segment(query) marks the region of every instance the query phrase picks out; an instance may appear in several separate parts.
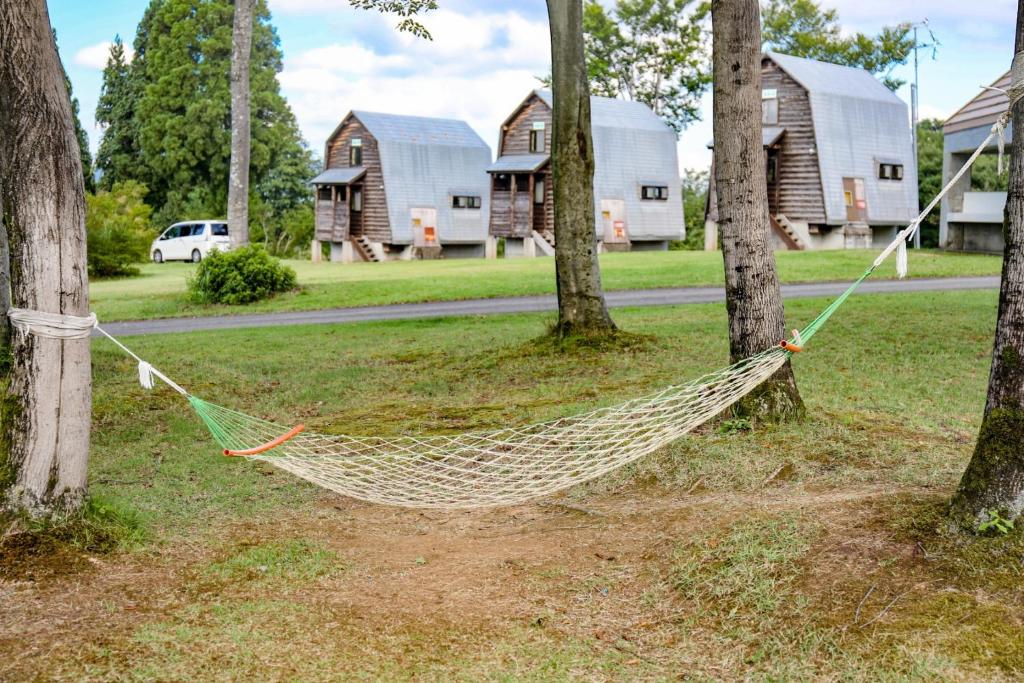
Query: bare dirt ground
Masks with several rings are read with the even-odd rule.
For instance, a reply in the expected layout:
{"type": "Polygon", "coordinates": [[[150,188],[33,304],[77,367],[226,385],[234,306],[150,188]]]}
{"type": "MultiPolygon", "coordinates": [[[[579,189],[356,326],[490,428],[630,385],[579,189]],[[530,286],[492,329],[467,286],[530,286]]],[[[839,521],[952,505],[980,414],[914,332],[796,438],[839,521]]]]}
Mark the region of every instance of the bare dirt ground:
{"type": "MultiPolygon", "coordinates": [[[[555,660],[551,678],[666,678],[691,670],[713,678],[737,675],[757,648],[742,637],[731,643],[734,651],[712,654],[728,621],[701,593],[681,594],[672,587],[672,558],[695,537],[713,550],[719,530],[744,517],[795,514],[815,520],[799,575],[807,627],[824,625],[840,638],[892,623],[921,592],[961,590],[929,567],[928,549],[880,525],[880,504],[897,496],[935,498],[935,492],[861,490],[817,491],[781,486],[756,495],[632,489],[579,502],[565,498],[511,508],[458,512],[424,512],[367,505],[334,496],[320,497],[314,510],[231,525],[217,538],[180,539],[151,551],[98,556],[69,552],[22,552],[0,562],[0,677],[5,680],[111,678],[168,680],[180,677],[237,678],[248,672],[264,679],[314,679],[329,671],[334,677],[431,678],[449,664],[470,678],[491,678],[494,670],[543,680],[531,658],[573,645],[567,670],[555,660]],[[224,579],[207,568],[248,548],[299,537],[335,553],[343,568],[314,576],[262,577],[263,566],[224,579]],[[320,657],[323,669],[309,668],[308,657],[320,657]]],[[[984,603],[982,590],[972,600],[984,603]]]]}

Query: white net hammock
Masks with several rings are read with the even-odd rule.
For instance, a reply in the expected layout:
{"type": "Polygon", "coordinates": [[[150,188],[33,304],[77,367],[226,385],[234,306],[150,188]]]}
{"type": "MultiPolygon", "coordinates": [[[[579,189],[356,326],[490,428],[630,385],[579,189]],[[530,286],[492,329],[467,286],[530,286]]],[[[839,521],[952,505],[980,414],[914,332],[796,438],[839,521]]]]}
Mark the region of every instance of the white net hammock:
{"type": "MultiPolygon", "coordinates": [[[[870,274],[895,250],[899,276],[905,276],[907,260],[906,245],[927,215],[968,170],[994,137],[998,136],[1000,152],[1008,115],[1003,115],[969,159],[922,212],[891,243],[850,287],[790,341],[688,383],[669,387],[653,394],[564,419],[457,435],[378,437],[334,436],[306,432],[301,425],[291,429],[196,398],[99,327],[94,316],[80,317],[22,309],[10,309],[10,321],[19,332],[68,341],[88,337],[93,328],[138,361],[140,382],[150,389],[157,377],[188,400],[227,454],[260,460],[335,492],[369,502],[420,508],[464,508],[514,504],[569,488],[632,462],[668,444],[727,409],[778,371],[820,328],[870,274]]],[[[1024,81],[1024,51],[1015,58],[1013,102],[1020,98],[1024,81]]]]}

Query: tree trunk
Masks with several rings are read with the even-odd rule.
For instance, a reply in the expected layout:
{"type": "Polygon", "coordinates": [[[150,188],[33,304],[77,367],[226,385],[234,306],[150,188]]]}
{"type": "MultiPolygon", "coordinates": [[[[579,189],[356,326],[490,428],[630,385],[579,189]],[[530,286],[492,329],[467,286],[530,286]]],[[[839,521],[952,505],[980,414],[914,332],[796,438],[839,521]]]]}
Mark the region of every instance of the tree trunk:
{"type": "Polygon", "coordinates": [[[253,10],[254,0],[236,0],[233,21],[232,56],[230,79],[231,101],[231,152],[227,215],[231,242],[234,247],[249,243],[249,228],[248,211],[251,134],[250,117],[250,62],[253,25],[253,10]]]}
{"type": "Polygon", "coordinates": [[[553,109],[552,155],[556,277],[559,317],[556,333],[560,336],[579,334],[598,335],[613,333],[616,328],[609,315],[603,295],[597,251],[593,186],[594,166],[589,87],[584,59],[581,0],[547,0],[551,37],[553,109]]]}
{"type": "MultiPolygon", "coordinates": [[[[17,307],[76,316],[88,315],[83,175],[69,99],[44,0],[0,0],[0,137],[0,201],[10,249],[12,304],[17,307]]],[[[36,515],[72,511],[80,506],[85,496],[91,410],[90,340],[61,340],[17,333],[12,336],[12,365],[2,405],[2,449],[0,453],[0,505],[36,515]]]]}
{"type": "MultiPolygon", "coordinates": [[[[1004,223],[1005,248],[994,347],[986,402],[982,424],[973,455],[952,501],[951,518],[955,525],[973,530],[996,513],[1007,519],[1016,519],[1024,508],[1024,136],[1017,134],[1024,131],[1024,100],[1018,100],[1011,108],[1013,135],[1004,223]]],[[[1024,89],[1024,0],[1019,0],[1016,29],[1014,78],[1010,89],[1024,89]]]]}
{"type": "MultiPolygon", "coordinates": [[[[724,259],[731,360],[735,362],[765,350],[786,337],[784,311],[770,238],[765,155],[762,144],[760,15],[757,0],[715,0],[712,4],[714,93],[713,104],[714,166],[721,245],[724,259]]],[[[775,375],[736,405],[733,410],[738,416],[775,421],[801,417],[803,406],[789,362],[775,375]]]]}

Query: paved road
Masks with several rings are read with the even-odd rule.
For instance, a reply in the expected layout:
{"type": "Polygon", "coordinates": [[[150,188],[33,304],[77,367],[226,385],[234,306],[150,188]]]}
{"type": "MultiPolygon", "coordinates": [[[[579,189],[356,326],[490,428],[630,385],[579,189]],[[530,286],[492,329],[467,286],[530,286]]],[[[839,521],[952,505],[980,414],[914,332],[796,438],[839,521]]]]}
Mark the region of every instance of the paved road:
{"type": "MultiPolygon", "coordinates": [[[[238,328],[414,319],[459,316],[553,311],[557,307],[554,295],[533,296],[328,309],[311,311],[164,319],[103,324],[104,329],[116,336],[185,332],[238,328]]],[[[609,307],[623,307],[708,303],[724,301],[724,291],[720,286],[616,291],[605,292],[609,307]]],[[[859,293],[886,293],[969,290],[999,288],[999,276],[867,281],[858,289],[859,293]]],[[[782,285],[783,299],[836,296],[848,286],[847,281],[782,285]]]]}

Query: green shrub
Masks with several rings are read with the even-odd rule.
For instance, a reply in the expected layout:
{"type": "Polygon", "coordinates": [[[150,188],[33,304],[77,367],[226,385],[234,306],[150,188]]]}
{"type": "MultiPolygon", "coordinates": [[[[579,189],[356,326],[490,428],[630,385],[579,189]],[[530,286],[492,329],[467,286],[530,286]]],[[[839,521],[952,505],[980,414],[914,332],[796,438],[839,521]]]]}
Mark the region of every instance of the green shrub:
{"type": "Polygon", "coordinates": [[[149,256],[149,247],[155,235],[150,220],[152,209],[142,201],[147,191],[145,186],[135,181],[127,181],[114,184],[111,190],[86,196],[87,261],[89,275],[95,277],[107,277],[137,275],[139,271],[135,264],[146,261],[149,256]]]}
{"type": "Polygon", "coordinates": [[[271,257],[260,245],[248,245],[229,252],[212,251],[199,265],[194,276],[189,279],[188,286],[192,299],[198,303],[209,304],[216,303],[234,305],[251,303],[294,288],[296,284],[295,271],[271,257]]]}

